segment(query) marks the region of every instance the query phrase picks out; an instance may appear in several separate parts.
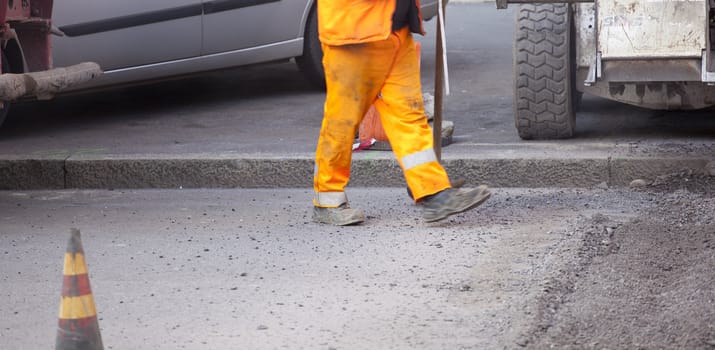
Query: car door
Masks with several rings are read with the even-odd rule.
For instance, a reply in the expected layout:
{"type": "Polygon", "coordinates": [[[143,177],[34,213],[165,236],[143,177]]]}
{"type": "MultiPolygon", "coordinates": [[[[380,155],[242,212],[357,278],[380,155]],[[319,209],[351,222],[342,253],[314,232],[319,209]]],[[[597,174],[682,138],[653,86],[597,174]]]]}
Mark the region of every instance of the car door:
{"type": "MultiPolygon", "coordinates": [[[[298,54],[302,49],[302,34],[311,0],[204,0],[204,17],[203,54],[207,55],[245,49],[254,48],[260,50],[262,46],[269,45],[291,47],[293,54],[298,54]]],[[[283,57],[273,57],[275,52],[259,58],[253,58],[258,61],[283,57]]]]}
{"type": "Polygon", "coordinates": [[[199,56],[201,48],[201,29],[202,13],[201,0],[120,0],[61,0],[54,2],[53,13],[53,24],[65,33],[64,37],[53,37],[53,51],[54,65],[60,67],[87,61],[97,62],[105,71],[126,68],[199,56]]]}

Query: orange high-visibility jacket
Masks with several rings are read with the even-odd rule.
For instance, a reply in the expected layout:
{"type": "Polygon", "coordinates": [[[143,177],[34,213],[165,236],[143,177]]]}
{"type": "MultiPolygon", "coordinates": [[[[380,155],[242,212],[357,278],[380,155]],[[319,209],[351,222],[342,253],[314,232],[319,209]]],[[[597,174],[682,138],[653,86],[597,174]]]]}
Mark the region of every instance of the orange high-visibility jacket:
{"type": "MultiPolygon", "coordinates": [[[[383,40],[387,39],[392,31],[392,17],[395,11],[397,0],[318,0],[318,20],[320,41],[327,45],[341,45],[362,43],[383,40]]],[[[419,0],[414,0],[413,5],[417,7],[409,12],[414,15],[409,19],[411,31],[424,34],[419,0]]]]}

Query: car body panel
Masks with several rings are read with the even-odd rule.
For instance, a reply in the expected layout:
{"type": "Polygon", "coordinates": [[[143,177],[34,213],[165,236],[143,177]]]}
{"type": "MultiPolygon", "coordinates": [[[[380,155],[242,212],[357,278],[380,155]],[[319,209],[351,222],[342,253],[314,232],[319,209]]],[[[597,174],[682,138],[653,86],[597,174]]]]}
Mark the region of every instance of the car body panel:
{"type": "Polygon", "coordinates": [[[156,0],[149,2],[140,0],[106,1],[87,2],[80,0],[55,1],[53,12],[54,23],[67,35],[63,37],[53,37],[53,64],[58,67],[67,66],[85,61],[93,61],[99,63],[104,70],[111,70],[201,56],[201,27],[202,17],[200,0],[156,0]]]}
{"type": "MultiPolygon", "coordinates": [[[[110,1],[98,0],[88,3],[81,0],[54,1],[53,23],[67,33],[66,37],[53,37],[53,57],[56,68],[88,61],[98,62],[105,73],[98,78],[70,90],[81,90],[118,85],[131,84],[259,63],[290,59],[303,55],[304,33],[308,16],[316,1],[309,0],[155,0],[148,2],[137,0],[110,1]]],[[[422,0],[423,19],[428,20],[437,15],[437,0],[422,0]]]]}
{"type": "MultiPolygon", "coordinates": [[[[228,10],[213,12],[211,4],[221,3],[230,5],[239,6],[247,2],[243,0],[212,0],[203,2],[205,10],[203,25],[203,54],[210,54],[262,46],[297,39],[302,38],[305,20],[310,2],[309,0],[281,0],[260,0],[252,1],[250,6],[243,6],[228,10]]],[[[295,54],[300,55],[301,51],[295,54]]]]}

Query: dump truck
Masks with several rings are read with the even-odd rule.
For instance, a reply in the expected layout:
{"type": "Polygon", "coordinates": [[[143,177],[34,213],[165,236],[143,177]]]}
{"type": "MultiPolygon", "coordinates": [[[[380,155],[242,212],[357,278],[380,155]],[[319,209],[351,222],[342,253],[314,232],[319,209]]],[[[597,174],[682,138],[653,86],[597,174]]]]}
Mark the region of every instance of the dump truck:
{"type": "Polygon", "coordinates": [[[100,75],[102,71],[98,64],[94,62],[85,62],[71,66],[59,68],[53,68],[52,57],[51,35],[62,35],[61,31],[52,26],[52,16],[53,0],[0,0],[0,126],[6,118],[12,101],[20,99],[50,99],[56,94],[74,85],[88,81],[100,75]]]}
{"type": "Polygon", "coordinates": [[[715,60],[712,46],[715,39],[715,0],[572,0],[497,0],[497,9],[507,8],[508,4],[518,4],[515,18],[514,59],[514,114],[516,130],[522,139],[556,139],[573,137],[578,107],[584,93],[641,107],[662,110],[691,110],[707,108],[715,104],[715,60]]]}

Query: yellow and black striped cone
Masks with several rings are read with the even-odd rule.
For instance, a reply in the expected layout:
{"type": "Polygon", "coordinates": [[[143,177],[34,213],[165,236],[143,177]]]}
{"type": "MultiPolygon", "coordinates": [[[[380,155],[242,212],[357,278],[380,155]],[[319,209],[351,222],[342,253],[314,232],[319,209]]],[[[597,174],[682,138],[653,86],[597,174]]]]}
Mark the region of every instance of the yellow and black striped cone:
{"type": "Polygon", "coordinates": [[[64,259],[63,283],[55,350],[102,350],[103,346],[99,330],[95,305],[91,289],[79,230],[73,228],[64,259]]]}

